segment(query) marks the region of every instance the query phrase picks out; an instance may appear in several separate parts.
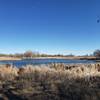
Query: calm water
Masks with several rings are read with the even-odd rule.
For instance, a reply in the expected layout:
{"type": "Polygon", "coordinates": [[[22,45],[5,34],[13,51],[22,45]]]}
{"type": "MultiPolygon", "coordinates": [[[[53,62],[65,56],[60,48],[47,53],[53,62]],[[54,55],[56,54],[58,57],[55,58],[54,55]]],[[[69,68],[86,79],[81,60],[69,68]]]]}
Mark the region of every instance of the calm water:
{"type": "Polygon", "coordinates": [[[96,63],[94,61],[90,60],[75,60],[61,59],[30,59],[32,60],[27,60],[13,61],[0,61],[0,64],[13,64],[15,66],[19,67],[27,65],[34,65],[45,64],[56,63],[60,63],[71,64],[76,63],[74,64],[81,63],[96,63]]]}

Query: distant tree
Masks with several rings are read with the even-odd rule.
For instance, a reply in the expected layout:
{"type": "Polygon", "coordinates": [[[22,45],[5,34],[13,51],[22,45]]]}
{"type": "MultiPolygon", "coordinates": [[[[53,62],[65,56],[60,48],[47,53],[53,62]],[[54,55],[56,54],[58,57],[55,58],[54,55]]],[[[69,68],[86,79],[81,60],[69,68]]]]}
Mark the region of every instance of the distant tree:
{"type": "Polygon", "coordinates": [[[7,56],[11,57],[14,57],[14,54],[10,54],[7,56]]]}
{"type": "Polygon", "coordinates": [[[24,54],[24,57],[32,57],[33,56],[33,52],[29,50],[30,51],[26,51],[24,54]]]}
{"type": "Polygon", "coordinates": [[[6,56],[5,57],[10,56],[7,54],[0,54],[0,57],[6,56]]]}
{"type": "Polygon", "coordinates": [[[54,56],[60,57],[63,55],[60,54],[58,54],[54,56]]]}
{"type": "Polygon", "coordinates": [[[99,50],[95,50],[93,54],[95,57],[100,57],[100,50],[98,49],[99,50]]]}
{"type": "Polygon", "coordinates": [[[35,53],[34,51],[32,57],[40,57],[40,53],[35,51],[35,53]]]}
{"type": "Polygon", "coordinates": [[[74,57],[74,55],[72,54],[70,54],[65,56],[69,57],[74,57]]]}
{"type": "Polygon", "coordinates": [[[48,55],[46,54],[41,54],[40,57],[48,57],[48,55]]]}
{"type": "Polygon", "coordinates": [[[87,57],[90,55],[86,54],[82,56],[87,57]]]}
{"type": "Polygon", "coordinates": [[[17,53],[13,55],[15,56],[14,57],[22,58],[23,56],[23,54],[21,53],[17,53]]]}

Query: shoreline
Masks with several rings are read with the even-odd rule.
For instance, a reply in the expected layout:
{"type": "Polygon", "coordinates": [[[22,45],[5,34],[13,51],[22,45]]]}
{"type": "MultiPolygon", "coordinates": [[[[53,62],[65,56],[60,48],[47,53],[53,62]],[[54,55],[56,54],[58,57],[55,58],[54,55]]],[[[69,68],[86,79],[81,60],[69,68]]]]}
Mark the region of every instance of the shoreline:
{"type": "Polygon", "coordinates": [[[29,58],[25,58],[11,57],[0,57],[0,61],[7,61],[12,60],[10,61],[17,60],[21,60],[28,59],[26,60],[31,59],[64,59],[69,60],[67,59],[72,60],[96,60],[96,57],[87,57],[79,56],[75,56],[73,57],[37,57],[29,58]]]}
{"type": "Polygon", "coordinates": [[[0,61],[7,61],[12,60],[10,61],[17,60],[21,60],[21,58],[13,57],[0,57],[0,61]]]}

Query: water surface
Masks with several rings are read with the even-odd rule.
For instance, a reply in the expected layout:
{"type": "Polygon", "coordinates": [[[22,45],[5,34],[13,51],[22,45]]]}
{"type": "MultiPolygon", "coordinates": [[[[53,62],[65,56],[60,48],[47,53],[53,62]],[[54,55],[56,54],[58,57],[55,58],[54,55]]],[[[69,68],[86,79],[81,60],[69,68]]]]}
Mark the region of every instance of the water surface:
{"type": "Polygon", "coordinates": [[[15,66],[19,67],[29,65],[37,65],[44,64],[57,63],[71,64],[84,63],[95,63],[95,61],[89,60],[75,60],[61,59],[27,59],[29,60],[24,60],[12,61],[8,60],[10,61],[0,61],[0,64],[13,64],[15,66]]]}

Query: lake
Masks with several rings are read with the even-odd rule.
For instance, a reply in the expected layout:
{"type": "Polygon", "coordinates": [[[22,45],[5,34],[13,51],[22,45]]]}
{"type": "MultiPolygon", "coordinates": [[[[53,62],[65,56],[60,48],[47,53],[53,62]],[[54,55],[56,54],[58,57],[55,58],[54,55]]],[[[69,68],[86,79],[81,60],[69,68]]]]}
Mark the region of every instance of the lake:
{"type": "Polygon", "coordinates": [[[89,60],[75,60],[61,59],[29,59],[27,60],[23,60],[9,61],[0,61],[0,64],[13,64],[15,66],[19,67],[29,65],[37,65],[44,64],[57,63],[71,64],[84,63],[95,63],[95,61],[89,60]]]}

